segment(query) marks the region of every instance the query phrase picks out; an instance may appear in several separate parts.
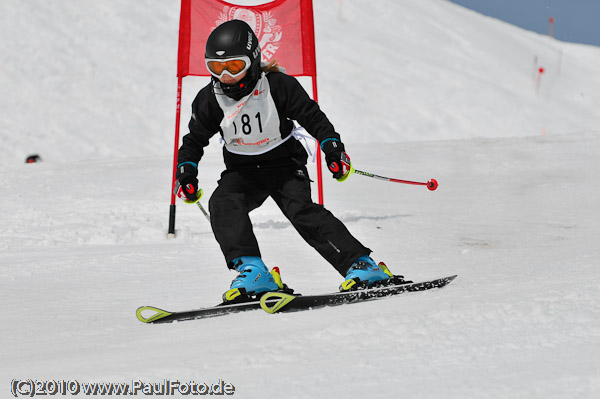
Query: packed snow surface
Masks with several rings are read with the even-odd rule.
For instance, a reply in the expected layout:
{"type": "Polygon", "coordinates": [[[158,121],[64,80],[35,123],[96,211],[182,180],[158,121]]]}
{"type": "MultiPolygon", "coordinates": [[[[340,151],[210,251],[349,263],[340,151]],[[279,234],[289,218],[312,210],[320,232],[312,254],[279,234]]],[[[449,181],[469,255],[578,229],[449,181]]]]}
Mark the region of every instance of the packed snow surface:
{"type": "MultiPolygon", "coordinates": [[[[232,279],[207,221],[195,206],[177,205],[177,238],[167,240],[176,91],[175,72],[179,9],[178,0],[105,0],[92,2],[3,0],[0,6],[0,179],[0,292],[1,298],[0,397],[12,397],[13,380],[159,383],[167,379],[211,384],[222,380],[235,387],[234,398],[600,398],[600,82],[600,48],[565,43],[508,25],[443,0],[314,2],[320,104],[338,130],[357,169],[402,179],[440,182],[436,191],[357,176],[341,184],[325,175],[325,205],[394,272],[416,281],[458,274],[458,278],[444,289],[339,307],[277,315],[258,311],[217,318],[160,325],[144,325],[135,318],[135,309],[145,304],[175,311],[216,305],[232,279]],[[42,163],[23,164],[26,155],[40,153],[42,163]]],[[[251,214],[266,264],[280,267],[284,282],[305,295],[335,291],[343,278],[303,241],[271,201],[251,214]]],[[[209,198],[223,167],[218,140],[214,139],[200,166],[200,183],[209,198]]],[[[194,93],[208,81],[204,78],[184,79],[183,134],[194,93]]]]}

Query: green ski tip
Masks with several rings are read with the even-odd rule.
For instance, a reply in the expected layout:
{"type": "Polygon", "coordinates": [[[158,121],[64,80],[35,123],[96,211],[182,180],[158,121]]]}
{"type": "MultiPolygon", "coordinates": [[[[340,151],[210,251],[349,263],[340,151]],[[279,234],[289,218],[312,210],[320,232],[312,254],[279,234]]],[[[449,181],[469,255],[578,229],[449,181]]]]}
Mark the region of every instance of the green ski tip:
{"type": "Polygon", "coordinates": [[[172,313],[155,307],[147,306],[142,306],[136,310],[136,316],[141,322],[146,323],[151,323],[155,321],[171,315],[172,313]],[[151,311],[156,313],[146,318],[141,313],[145,311],[151,311]]]}

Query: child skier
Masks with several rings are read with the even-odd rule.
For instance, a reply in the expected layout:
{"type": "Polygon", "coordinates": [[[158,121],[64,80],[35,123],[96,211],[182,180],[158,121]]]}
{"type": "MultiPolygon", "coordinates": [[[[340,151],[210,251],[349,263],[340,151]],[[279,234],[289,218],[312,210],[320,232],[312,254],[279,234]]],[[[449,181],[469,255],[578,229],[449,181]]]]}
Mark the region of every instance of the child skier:
{"type": "Polygon", "coordinates": [[[224,141],[223,155],[226,167],[209,202],[211,226],[229,267],[239,272],[224,297],[227,302],[278,290],[279,286],[264,264],[248,213],[261,205],[270,196],[306,242],[318,251],[345,279],[339,289],[343,291],[388,279],[391,275],[385,266],[376,264],[370,257],[371,250],[362,245],[330,211],[312,201],[308,173],[306,168],[307,154],[301,143],[292,138],[293,120],[298,122],[319,141],[328,167],[334,178],[344,180],[351,173],[351,164],[339,135],[320,108],[307,94],[296,79],[281,72],[274,63],[261,67],[261,55],[258,39],[249,25],[242,21],[232,20],[219,25],[207,38],[205,58],[206,65],[212,76],[211,82],[199,92],[193,102],[188,134],[184,136],[178,155],[176,192],[187,204],[199,201],[197,166],[211,137],[218,132],[224,141]]]}

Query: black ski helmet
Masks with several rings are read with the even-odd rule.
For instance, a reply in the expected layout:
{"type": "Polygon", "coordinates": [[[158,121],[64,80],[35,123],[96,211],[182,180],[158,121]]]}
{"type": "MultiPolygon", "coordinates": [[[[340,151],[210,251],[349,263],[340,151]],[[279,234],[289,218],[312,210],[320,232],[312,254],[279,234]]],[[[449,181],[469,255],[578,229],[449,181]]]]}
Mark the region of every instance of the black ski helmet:
{"type": "MultiPolygon", "coordinates": [[[[239,56],[246,56],[250,59],[251,63],[250,67],[245,77],[239,82],[233,85],[226,85],[222,84],[221,87],[226,95],[240,98],[251,92],[261,73],[261,53],[258,39],[252,29],[247,23],[240,20],[230,20],[219,25],[209,36],[206,43],[205,58],[210,59],[224,59],[239,56]]],[[[215,82],[219,80],[213,76],[212,78],[215,82]]]]}

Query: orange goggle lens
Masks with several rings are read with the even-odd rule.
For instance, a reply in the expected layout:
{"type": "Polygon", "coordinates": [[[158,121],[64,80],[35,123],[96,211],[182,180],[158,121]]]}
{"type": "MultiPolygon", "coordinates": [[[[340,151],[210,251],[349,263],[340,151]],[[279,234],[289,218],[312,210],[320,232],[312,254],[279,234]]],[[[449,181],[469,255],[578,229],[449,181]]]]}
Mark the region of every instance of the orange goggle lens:
{"type": "Polygon", "coordinates": [[[228,71],[231,75],[236,75],[242,72],[246,69],[246,61],[239,59],[233,59],[235,60],[219,61],[208,61],[207,66],[210,72],[217,76],[221,76],[224,71],[228,71]]]}

